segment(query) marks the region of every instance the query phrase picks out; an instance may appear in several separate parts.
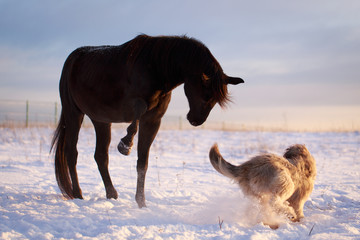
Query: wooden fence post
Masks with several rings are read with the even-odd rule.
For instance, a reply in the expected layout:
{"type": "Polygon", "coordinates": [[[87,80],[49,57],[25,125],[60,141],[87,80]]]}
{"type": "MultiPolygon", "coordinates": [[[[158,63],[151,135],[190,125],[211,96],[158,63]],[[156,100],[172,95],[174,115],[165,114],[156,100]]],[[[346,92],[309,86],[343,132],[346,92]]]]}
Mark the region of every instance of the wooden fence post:
{"type": "Polygon", "coordinates": [[[29,102],[27,99],[26,104],[26,119],[25,126],[28,127],[29,119],[29,102]]]}

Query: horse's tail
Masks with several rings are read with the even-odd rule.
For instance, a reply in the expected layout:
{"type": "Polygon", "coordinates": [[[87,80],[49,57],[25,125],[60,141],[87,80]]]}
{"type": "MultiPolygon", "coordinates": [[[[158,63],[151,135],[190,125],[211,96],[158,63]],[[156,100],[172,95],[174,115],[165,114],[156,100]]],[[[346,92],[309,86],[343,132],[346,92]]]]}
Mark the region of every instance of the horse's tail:
{"type": "Polygon", "coordinates": [[[59,122],[54,134],[51,145],[51,150],[54,149],[55,155],[55,173],[57,182],[60,190],[65,198],[74,199],[73,193],[72,182],[70,176],[67,159],[65,153],[66,137],[67,131],[65,118],[64,107],[68,110],[70,106],[71,108],[72,99],[68,91],[68,83],[70,76],[70,70],[72,66],[73,62],[73,55],[75,55],[74,51],[67,59],[64,64],[61,76],[60,78],[59,89],[62,105],[62,109],[59,122]]]}
{"type": "Polygon", "coordinates": [[[238,177],[239,167],[233,165],[226,161],[222,156],[219,151],[218,146],[219,145],[215,144],[211,147],[209,154],[210,161],[212,165],[217,171],[225,176],[230,178],[233,179],[238,177]]]}
{"type": "Polygon", "coordinates": [[[60,189],[64,197],[68,198],[73,199],[72,184],[70,178],[67,161],[66,157],[64,153],[66,131],[64,114],[61,112],[60,120],[54,134],[51,145],[51,152],[54,147],[55,155],[55,173],[57,182],[60,189]]]}

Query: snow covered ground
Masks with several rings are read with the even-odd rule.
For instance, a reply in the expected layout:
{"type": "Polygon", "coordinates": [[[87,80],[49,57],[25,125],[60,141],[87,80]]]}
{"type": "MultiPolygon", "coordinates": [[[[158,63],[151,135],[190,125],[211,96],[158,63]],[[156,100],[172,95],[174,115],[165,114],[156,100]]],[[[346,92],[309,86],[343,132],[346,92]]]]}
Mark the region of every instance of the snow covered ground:
{"type": "Polygon", "coordinates": [[[113,140],[110,147],[110,173],[119,195],[118,200],[106,200],[105,191],[93,155],[95,141],[93,128],[81,129],[78,146],[79,155],[78,162],[79,179],[85,200],[64,200],[57,187],[53,167],[53,155],[49,153],[49,146],[53,132],[53,128],[0,128],[0,239],[180,239],[360,239],[360,136],[359,132],[343,133],[246,132],[230,132],[203,130],[186,130],[182,131],[168,130],[160,131],[152,146],[146,183],[147,208],[139,210],[134,199],[136,183],[136,147],[128,157],[120,155],[117,151],[116,146],[119,140],[125,133],[125,129],[113,129],[113,140]],[[318,174],[313,193],[304,208],[305,218],[299,223],[283,222],[276,231],[258,222],[259,213],[256,206],[244,197],[237,186],[214,170],[208,160],[208,151],[214,142],[218,142],[220,150],[225,158],[232,163],[238,164],[261,152],[269,152],[282,154],[286,147],[295,143],[304,143],[317,161],[318,174]]]}

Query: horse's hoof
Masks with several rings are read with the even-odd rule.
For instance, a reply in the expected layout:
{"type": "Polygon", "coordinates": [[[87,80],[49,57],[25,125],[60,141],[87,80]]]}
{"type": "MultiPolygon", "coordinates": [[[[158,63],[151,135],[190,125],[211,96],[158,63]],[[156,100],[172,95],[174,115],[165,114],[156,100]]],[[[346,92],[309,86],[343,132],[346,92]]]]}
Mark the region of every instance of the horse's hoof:
{"type": "Polygon", "coordinates": [[[138,206],[140,209],[144,207],[145,209],[147,207],[145,203],[146,202],[140,203],[138,201],[138,206]]]}
{"type": "Polygon", "coordinates": [[[130,146],[126,145],[123,141],[120,141],[119,145],[118,143],[118,151],[122,154],[126,156],[130,154],[132,146],[130,146]]]}
{"type": "Polygon", "coordinates": [[[74,194],[73,198],[76,199],[83,199],[83,196],[80,194],[74,194]]]}
{"type": "Polygon", "coordinates": [[[135,196],[135,198],[139,208],[147,207],[145,203],[145,198],[141,197],[135,196]]]}
{"type": "Polygon", "coordinates": [[[116,190],[114,189],[107,191],[106,195],[107,199],[116,199],[118,198],[118,194],[116,190]]]}

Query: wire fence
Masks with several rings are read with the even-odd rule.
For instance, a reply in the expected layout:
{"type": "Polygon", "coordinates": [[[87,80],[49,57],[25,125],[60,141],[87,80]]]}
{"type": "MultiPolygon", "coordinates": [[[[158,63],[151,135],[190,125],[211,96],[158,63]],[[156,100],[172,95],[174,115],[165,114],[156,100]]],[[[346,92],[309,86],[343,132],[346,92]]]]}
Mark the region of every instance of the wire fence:
{"type": "MultiPolygon", "coordinates": [[[[60,117],[61,109],[61,104],[57,102],[21,100],[0,100],[0,126],[5,127],[22,127],[45,126],[56,126],[57,123],[60,117]]],[[[161,129],[175,129],[180,130],[191,129],[193,128],[183,116],[177,115],[167,115],[166,113],[162,120],[161,129]]],[[[203,125],[197,128],[203,129],[226,130],[244,130],[246,126],[235,122],[226,122],[206,121],[203,125]]],[[[83,122],[83,126],[91,126],[91,121],[86,116],[83,122]]],[[[126,127],[129,123],[122,123],[120,124],[113,124],[113,126],[126,127]]]]}
{"type": "Polygon", "coordinates": [[[59,110],[59,104],[56,102],[34,101],[24,100],[25,101],[17,100],[0,100],[0,123],[2,126],[6,125],[27,127],[35,125],[48,125],[53,124],[55,125],[59,118],[60,111],[59,110]]]}
{"type": "MultiPolygon", "coordinates": [[[[55,127],[60,117],[61,111],[61,106],[60,102],[20,100],[0,100],[0,127],[31,127],[46,126],[55,127]]],[[[359,131],[360,127],[357,121],[344,122],[343,124],[347,123],[347,125],[341,125],[337,124],[330,125],[329,123],[321,125],[320,127],[314,123],[309,124],[302,128],[296,125],[291,126],[286,117],[284,121],[271,122],[268,118],[266,122],[253,123],[236,121],[217,121],[208,119],[205,123],[198,127],[196,129],[203,129],[229,131],[359,131]]],[[[161,129],[166,130],[180,130],[195,129],[186,119],[186,116],[180,115],[173,115],[165,114],[162,120],[161,129]]],[[[83,123],[83,127],[91,127],[92,125],[90,119],[85,116],[83,123]]],[[[113,123],[112,127],[126,128],[130,123],[113,123]]]]}

